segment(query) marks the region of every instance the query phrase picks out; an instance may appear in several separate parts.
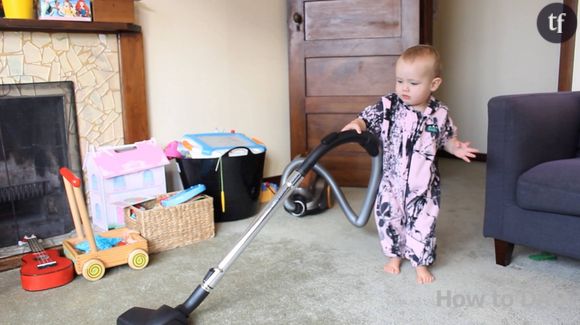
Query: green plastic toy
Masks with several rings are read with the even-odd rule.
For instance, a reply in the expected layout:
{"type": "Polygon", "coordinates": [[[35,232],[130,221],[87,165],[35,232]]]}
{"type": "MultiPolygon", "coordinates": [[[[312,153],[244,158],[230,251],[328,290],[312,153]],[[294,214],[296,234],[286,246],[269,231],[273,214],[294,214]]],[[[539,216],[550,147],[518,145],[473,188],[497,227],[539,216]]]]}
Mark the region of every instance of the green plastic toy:
{"type": "Polygon", "coordinates": [[[539,252],[541,253],[531,254],[530,253],[529,258],[536,261],[555,260],[557,259],[557,256],[553,254],[546,252],[539,252]]]}

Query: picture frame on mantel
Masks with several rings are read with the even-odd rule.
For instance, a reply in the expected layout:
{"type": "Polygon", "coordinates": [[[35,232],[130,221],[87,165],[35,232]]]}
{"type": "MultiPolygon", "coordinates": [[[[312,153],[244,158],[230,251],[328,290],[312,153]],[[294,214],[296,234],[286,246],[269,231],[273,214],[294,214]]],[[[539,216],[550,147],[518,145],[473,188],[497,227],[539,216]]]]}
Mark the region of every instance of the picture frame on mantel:
{"type": "MultiPolygon", "coordinates": [[[[101,22],[122,23],[135,24],[134,3],[135,0],[90,0],[91,4],[91,8],[92,22],[101,22]]],[[[4,18],[4,10],[2,0],[0,0],[0,18],[4,18]]],[[[38,6],[39,2],[44,0],[35,0],[35,6],[38,6]]]]}
{"type": "Polygon", "coordinates": [[[75,21],[79,21],[92,22],[92,17],[91,0],[37,0],[37,18],[40,20],[52,20],[75,21]]]}

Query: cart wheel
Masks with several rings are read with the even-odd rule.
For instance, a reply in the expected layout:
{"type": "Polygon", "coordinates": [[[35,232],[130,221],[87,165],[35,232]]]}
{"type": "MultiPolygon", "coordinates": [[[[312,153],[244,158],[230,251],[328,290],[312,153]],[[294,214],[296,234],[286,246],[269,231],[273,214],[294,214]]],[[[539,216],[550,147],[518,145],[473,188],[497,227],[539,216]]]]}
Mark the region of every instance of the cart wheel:
{"type": "Polygon", "coordinates": [[[136,249],[130,253],[128,259],[128,264],[132,269],[139,270],[145,268],[148,264],[149,260],[149,256],[145,250],[141,249],[136,249]]]}
{"type": "Polygon", "coordinates": [[[104,263],[97,259],[91,259],[84,263],[83,267],[82,268],[82,274],[84,278],[90,281],[96,281],[100,279],[104,276],[105,272],[105,268],[104,263]]]}

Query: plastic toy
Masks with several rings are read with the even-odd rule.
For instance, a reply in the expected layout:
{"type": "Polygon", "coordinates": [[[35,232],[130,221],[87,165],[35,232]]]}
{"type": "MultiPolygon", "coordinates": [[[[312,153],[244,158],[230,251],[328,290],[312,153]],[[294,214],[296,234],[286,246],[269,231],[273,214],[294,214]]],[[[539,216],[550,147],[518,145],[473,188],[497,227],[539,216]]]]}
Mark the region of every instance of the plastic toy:
{"type": "Polygon", "coordinates": [[[557,256],[553,254],[546,252],[539,252],[541,253],[530,254],[528,257],[533,260],[535,261],[539,261],[556,260],[557,258],[557,256]]]}
{"type": "Polygon", "coordinates": [[[120,228],[100,233],[99,235],[105,238],[116,238],[120,237],[124,238],[124,245],[119,245],[103,250],[98,249],[89,219],[87,209],[81,189],[81,181],[68,168],[64,167],[60,169],[60,174],[62,175],[77,235],[76,238],[68,239],[64,240],[63,245],[65,256],[72,260],[77,274],[82,274],[84,278],[90,281],[96,281],[100,279],[104,276],[106,268],[120,265],[127,264],[133,269],[139,270],[145,268],[149,261],[147,241],[137,233],[126,228],[120,228]],[[85,253],[78,251],[74,246],[87,239],[89,246],[89,251],[85,253]]]}
{"type": "Polygon", "coordinates": [[[178,150],[178,145],[179,145],[178,141],[172,141],[165,147],[164,152],[168,159],[179,158],[183,158],[183,156],[178,150]]]}
{"type": "Polygon", "coordinates": [[[234,148],[241,147],[251,150],[254,154],[263,152],[266,150],[265,146],[255,141],[240,133],[204,133],[200,134],[185,134],[180,145],[189,151],[187,156],[194,158],[214,158],[219,157],[234,148]]]}
{"type": "Polygon", "coordinates": [[[163,200],[160,202],[163,207],[171,207],[185,202],[202,193],[206,189],[205,185],[201,184],[197,184],[190,187],[168,198],[163,200]]]}
{"type": "Polygon", "coordinates": [[[152,197],[166,193],[165,166],[169,163],[162,148],[152,139],[121,146],[103,146],[87,152],[85,159],[87,186],[92,223],[101,230],[108,230],[124,226],[124,209],[129,205],[123,205],[128,199],[152,197]]]}

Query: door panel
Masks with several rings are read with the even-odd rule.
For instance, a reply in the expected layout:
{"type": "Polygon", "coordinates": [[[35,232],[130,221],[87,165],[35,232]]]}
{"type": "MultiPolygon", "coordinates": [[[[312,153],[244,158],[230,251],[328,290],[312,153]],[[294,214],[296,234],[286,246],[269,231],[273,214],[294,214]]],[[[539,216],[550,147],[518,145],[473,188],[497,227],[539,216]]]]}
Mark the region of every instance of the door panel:
{"type": "Polygon", "coordinates": [[[311,42],[303,44],[304,50],[303,55],[306,57],[329,57],[352,56],[392,55],[399,55],[406,46],[402,43],[401,39],[398,38],[394,39],[383,39],[380,42],[375,39],[352,39],[340,40],[311,42]]]}
{"type": "MultiPolygon", "coordinates": [[[[376,102],[379,97],[394,90],[396,60],[405,48],[419,43],[419,0],[336,0],[332,1],[288,0],[289,15],[290,97],[291,143],[292,157],[307,152],[319,144],[321,139],[329,133],[339,130],[365,107],[376,102]]],[[[370,157],[357,145],[345,145],[332,151],[321,160],[341,185],[356,186],[366,186],[370,169],[370,157]]]]}
{"type": "Polygon", "coordinates": [[[400,16],[401,12],[400,1],[396,0],[368,0],[366,1],[358,1],[359,6],[353,6],[352,1],[318,1],[305,3],[305,37],[306,41],[317,40],[346,39],[373,38],[398,37],[401,35],[401,31],[400,16]]]}
{"type": "MultiPolygon", "coordinates": [[[[307,122],[309,126],[308,148],[314,148],[320,143],[320,139],[324,137],[328,134],[334,131],[339,130],[347,123],[353,119],[351,114],[307,114],[307,122]]],[[[345,144],[334,149],[334,152],[340,153],[341,152],[359,152],[363,153],[364,151],[360,145],[356,144],[345,144]]]]}
{"type": "Polygon", "coordinates": [[[369,57],[349,57],[327,58],[314,58],[306,59],[306,94],[307,98],[321,96],[373,95],[382,93],[387,89],[394,89],[395,79],[394,71],[397,57],[393,56],[373,56],[369,57]]]}
{"type": "Polygon", "coordinates": [[[335,114],[341,113],[352,114],[352,112],[359,110],[363,107],[378,100],[377,96],[337,96],[335,97],[311,97],[305,98],[306,114],[321,114],[329,110],[329,107],[335,114]]]}

